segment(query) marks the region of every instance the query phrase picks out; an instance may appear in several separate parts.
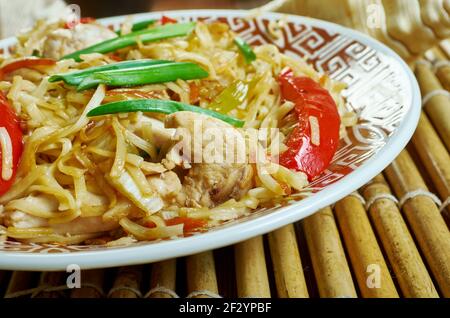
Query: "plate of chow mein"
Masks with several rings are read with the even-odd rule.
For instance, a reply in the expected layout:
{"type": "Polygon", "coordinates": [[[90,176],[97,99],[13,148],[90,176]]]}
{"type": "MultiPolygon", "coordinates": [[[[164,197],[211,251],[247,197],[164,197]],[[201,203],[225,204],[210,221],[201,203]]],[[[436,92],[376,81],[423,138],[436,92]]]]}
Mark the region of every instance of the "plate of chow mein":
{"type": "Polygon", "coordinates": [[[103,19],[83,18],[73,24],[66,21],[38,21],[33,28],[0,43],[0,268],[22,270],[64,270],[68,264],[78,264],[82,269],[138,264],[187,255],[232,244],[300,220],[350,194],[383,170],[406,145],[416,127],[420,111],[420,95],[417,84],[407,65],[392,51],[382,44],[360,33],[330,23],[298,16],[230,10],[197,10],[141,14],[103,19]]]}

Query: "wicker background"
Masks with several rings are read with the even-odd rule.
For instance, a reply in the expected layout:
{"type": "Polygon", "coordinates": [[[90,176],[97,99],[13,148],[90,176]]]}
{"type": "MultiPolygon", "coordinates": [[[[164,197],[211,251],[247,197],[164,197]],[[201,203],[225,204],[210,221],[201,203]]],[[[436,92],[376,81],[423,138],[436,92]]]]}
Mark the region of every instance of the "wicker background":
{"type": "Polygon", "coordinates": [[[99,270],[82,271],[82,288],[69,290],[66,285],[67,273],[9,272],[0,270],[0,297],[101,297],[124,298],[149,297],[379,297],[450,297],[450,205],[450,96],[450,41],[446,40],[430,51],[413,66],[424,98],[424,108],[417,131],[409,145],[387,169],[356,193],[298,223],[233,246],[188,257],[148,265],[99,270]]]}

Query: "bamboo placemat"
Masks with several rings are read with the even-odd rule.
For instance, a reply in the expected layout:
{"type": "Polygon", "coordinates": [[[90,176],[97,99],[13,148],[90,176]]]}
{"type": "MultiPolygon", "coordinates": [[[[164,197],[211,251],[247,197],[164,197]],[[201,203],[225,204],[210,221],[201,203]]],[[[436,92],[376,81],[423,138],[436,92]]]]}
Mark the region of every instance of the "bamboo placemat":
{"type": "Polygon", "coordinates": [[[423,110],[418,127],[409,145],[388,168],[357,192],[297,223],[289,225],[267,235],[257,237],[230,247],[182,258],[141,266],[82,271],[82,288],[69,290],[65,284],[68,273],[54,272],[0,272],[0,296],[6,297],[75,298],[87,297],[91,298],[108,297],[112,298],[243,297],[450,297],[450,154],[450,97],[448,91],[450,87],[450,41],[444,41],[441,45],[427,52],[424,59],[417,62],[413,67],[423,95],[423,110]]]}

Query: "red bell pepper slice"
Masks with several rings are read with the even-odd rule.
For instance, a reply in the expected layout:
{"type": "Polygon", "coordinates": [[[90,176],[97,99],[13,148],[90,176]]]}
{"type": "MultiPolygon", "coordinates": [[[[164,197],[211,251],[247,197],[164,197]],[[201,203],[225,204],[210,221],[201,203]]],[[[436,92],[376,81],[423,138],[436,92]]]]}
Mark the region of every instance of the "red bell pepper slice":
{"type": "Polygon", "coordinates": [[[288,137],[285,143],[288,148],[286,151],[280,154],[279,163],[284,166],[290,169],[304,172],[310,181],[322,173],[329,165],[337,149],[339,142],[340,118],[336,104],[329,92],[309,77],[295,77],[291,69],[284,69],[279,77],[282,99],[295,103],[295,111],[298,117],[299,124],[288,137]],[[316,117],[319,125],[320,144],[313,144],[311,138],[310,116],[316,117]]]}
{"type": "Polygon", "coordinates": [[[91,17],[82,17],[81,19],[80,17],[80,23],[82,24],[86,24],[93,23],[97,20],[95,18],[91,17]]]}
{"type": "Polygon", "coordinates": [[[107,54],[108,57],[113,60],[117,62],[122,62],[123,60],[119,55],[112,53],[111,54],[107,54]]]}
{"type": "Polygon", "coordinates": [[[190,84],[189,82],[190,93],[189,97],[191,105],[192,104],[196,104],[198,101],[200,96],[199,87],[195,82],[191,82],[190,84]]]}
{"type": "Polygon", "coordinates": [[[8,180],[3,180],[1,175],[2,167],[2,152],[0,146],[0,196],[7,192],[12,185],[14,181],[17,170],[18,165],[21,157],[23,144],[22,143],[22,132],[20,126],[20,122],[18,118],[13,110],[9,104],[7,99],[4,94],[0,91],[0,127],[5,127],[10,137],[12,146],[13,166],[13,173],[12,177],[8,180]]]}
{"type": "Polygon", "coordinates": [[[178,23],[178,21],[177,20],[163,15],[161,19],[161,24],[163,25],[171,23],[178,23]]]}
{"type": "Polygon", "coordinates": [[[52,59],[46,58],[23,58],[25,59],[18,60],[8,64],[4,66],[0,69],[0,79],[5,75],[12,72],[22,68],[34,68],[40,66],[51,66],[56,64],[56,61],[52,59]]]}
{"type": "Polygon", "coordinates": [[[97,20],[95,18],[91,17],[81,17],[79,21],[75,21],[67,22],[66,23],[64,27],[66,29],[71,29],[75,27],[78,23],[83,24],[88,24],[93,23],[97,20]]]}
{"type": "Polygon", "coordinates": [[[189,233],[197,230],[205,226],[208,223],[204,220],[197,219],[186,217],[176,217],[165,221],[167,226],[171,226],[180,224],[184,224],[183,231],[184,229],[184,233],[189,233]]]}

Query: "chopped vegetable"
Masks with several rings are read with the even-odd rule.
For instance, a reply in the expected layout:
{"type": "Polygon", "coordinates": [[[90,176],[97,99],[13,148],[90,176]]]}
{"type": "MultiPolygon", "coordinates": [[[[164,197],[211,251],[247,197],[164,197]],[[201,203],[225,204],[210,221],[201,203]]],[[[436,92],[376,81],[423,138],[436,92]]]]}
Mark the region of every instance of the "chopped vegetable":
{"type": "Polygon", "coordinates": [[[291,69],[286,69],[280,74],[279,79],[282,98],[295,103],[295,111],[298,117],[299,123],[288,137],[286,145],[289,149],[282,153],[279,159],[280,164],[288,168],[306,173],[310,181],[314,178],[322,173],[329,165],[336,151],[339,141],[340,117],[335,103],[329,92],[309,77],[295,77],[291,69]]]}
{"type": "MultiPolygon", "coordinates": [[[[143,30],[147,28],[151,25],[152,25],[157,21],[154,19],[149,19],[151,20],[146,20],[135,23],[132,26],[131,31],[134,32],[143,30]]],[[[115,32],[119,35],[121,34],[121,31],[119,30],[115,32]]]]}
{"type": "Polygon", "coordinates": [[[67,29],[71,29],[77,25],[77,22],[81,24],[88,24],[92,23],[96,21],[96,19],[92,17],[81,17],[79,21],[74,21],[68,22],[65,24],[65,28],[67,29]]]}
{"type": "Polygon", "coordinates": [[[89,47],[64,56],[63,59],[74,59],[78,62],[82,60],[80,55],[92,53],[108,53],[130,46],[135,45],[139,41],[146,43],[160,40],[180,36],[184,36],[188,34],[193,30],[195,23],[193,22],[185,23],[169,24],[162,26],[134,32],[128,34],[104,41],[89,47]]]}
{"type": "Polygon", "coordinates": [[[173,62],[162,60],[158,60],[143,59],[139,60],[133,60],[110,64],[92,67],[79,71],[63,74],[54,75],[49,78],[49,82],[63,81],[67,84],[77,86],[87,77],[97,72],[135,68],[160,64],[172,63],[173,62]]]}
{"type": "Polygon", "coordinates": [[[124,169],[118,177],[107,176],[109,181],[118,191],[132,202],[138,207],[147,213],[150,214],[160,210],[162,208],[163,204],[161,200],[157,194],[146,194],[142,192],[137,184],[130,174],[124,169]]]}
{"type": "Polygon", "coordinates": [[[32,56],[35,57],[39,58],[42,57],[40,51],[36,49],[34,49],[32,53],[32,56]]]}
{"type": "Polygon", "coordinates": [[[89,117],[99,116],[103,115],[119,113],[138,112],[136,111],[149,112],[153,112],[166,114],[170,114],[181,111],[189,111],[204,114],[219,119],[236,127],[242,127],[245,122],[232,117],[218,113],[214,111],[207,109],[174,101],[167,100],[147,99],[135,99],[137,100],[122,101],[105,104],[90,111],[87,115],[89,117]]]}
{"type": "Polygon", "coordinates": [[[147,221],[149,222],[145,222],[144,225],[145,227],[150,228],[154,228],[158,226],[152,221],[147,221]]]}
{"type": "Polygon", "coordinates": [[[123,60],[118,54],[112,53],[110,53],[106,55],[108,56],[108,57],[113,60],[117,62],[122,62],[123,60]]]}
{"type": "Polygon", "coordinates": [[[173,23],[177,23],[179,22],[175,19],[168,17],[164,15],[163,15],[161,19],[161,24],[163,25],[173,23]]]}
{"type": "Polygon", "coordinates": [[[92,17],[81,17],[80,19],[80,23],[82,24],[86,24],[93,23],[97,20],[96,19],[92,17]]]}
{"type": "Polygon", "coordinates": [[[157,21],[154,19],[149,19],[151,20],[146,20],[133,24],[131,31],[134,32],[142,30],[148,28],[148,26],[152,25],[157,21]]]}
{"type": "Polygon", "coordinates": [[[225,89],[217,96],[213,102],[209,104],[208,108],[223,114],[226,114],[232,110],[243,104],[247,98],[249,90],[251,83],[247,83],[243,81],[238,80],[225,89]]]}
{"type": "Polygon", "coordinates": [[[247,63],[249,64],[256,59],[256,56],[254,52],[247,42],[246,44],[246,42],[243,39],[239,37],[235,37],[234,41],[236,45],[237,45],[244,57],[247,63]]]}
{"type": "Polygon", "coordinates": [[[23,145],[22,142],[22,132],[20,128],[19,120],[2,92],[0,92],[0,127],[4,128],[8,136],[6,136],[10,142],[11,153],[7,157],[7,154],[2,152],[2,147],[0,147],[0,196],[7,192],[12,185],[14,181],[18,166],[21,157],[23,145]],[[5,181],[2,176],[2,163],[5,160],[13,161],[8,163],[12,169],[12,175],[5,181]]]}
{"type": "Polygon", "coordinates": [[[190,84],[189,82],[189,99],[191,104],[194,104],[198,102],[199,100],[200,95],[199,94],[199,87],[195,82],[191,82],[190,84]]]}
{"type": "Polygon", "coordinates": [[[34,68],[40,66],[51,66],[56,64],[56,61],[52,59],[46,58],[24,58],[26,59],[21,59],[10,63],[4,66],[0,69],[0,78],[7,74],[22,68],[34,68]]]}
{"type": "Polygon", "coordinates": [[[184,233],[187,233],[192,232],[206,226],[207,225],[207,221],[199,219],[197,219],[186,217],[176,217],[165,221],[167,226],[170,226],[181,224],[184,224],[183,229],[184,233]]]}
{"type": "Polygon", "coordinates": [[[114,70],[94,73],[87,77],[79,84],[77,89],[80,91],[94,87],[99,84],[103,84],[115,87],[120,86],[124,86],[128,87],[149,84],[168,82],[180,79],[186,80],[204,78],[210,74],[196,64],[187,62],[183,62],[181,63],[162,63],[143,67],[120,70],[114,70]]]}

